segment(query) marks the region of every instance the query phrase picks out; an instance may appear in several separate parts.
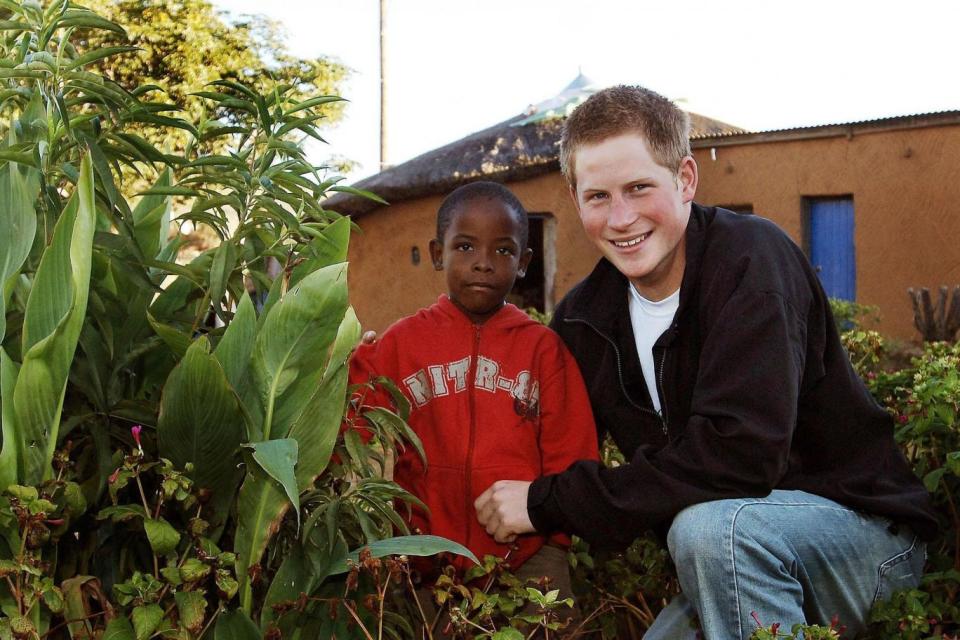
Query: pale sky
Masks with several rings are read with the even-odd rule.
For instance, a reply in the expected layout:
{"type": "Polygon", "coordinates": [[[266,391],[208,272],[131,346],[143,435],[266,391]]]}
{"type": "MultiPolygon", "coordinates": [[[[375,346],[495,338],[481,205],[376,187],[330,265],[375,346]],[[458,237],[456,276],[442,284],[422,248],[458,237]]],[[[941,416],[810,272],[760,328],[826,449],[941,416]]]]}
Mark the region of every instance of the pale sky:
{"type": "MultiPolygon", "coordinates": [[[[755,131],[960,109],[960,57],[957,44],[960,25],[960,0],[685,0],[681,2],[631,0],[387,0],[387,37],[388,161],[396,164],[520,113],[528,106],[557,94],[581,71],[600,85],[641,84],[680,102],[683,108],[755,131]]],[[[377,172],[379,112],[378,75],[378,0],[212,0],[216,6],[234,13],[263,13],[283,23],[292,52],[300,56],[332,56],[354,70],[342,93],[350,102],[344,122],[324,133],[331,145],[313,151],[317,161],[333,155],[349,157],[363,165],[349,177],[355,180],[377,172]]]]}

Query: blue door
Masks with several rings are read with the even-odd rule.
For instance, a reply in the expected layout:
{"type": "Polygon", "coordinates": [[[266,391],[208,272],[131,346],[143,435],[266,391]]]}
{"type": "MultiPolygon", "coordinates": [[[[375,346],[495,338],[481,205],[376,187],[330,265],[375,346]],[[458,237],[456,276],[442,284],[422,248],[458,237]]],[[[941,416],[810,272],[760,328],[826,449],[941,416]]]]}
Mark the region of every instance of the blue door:
{"type": "Polygon", "coordinates": [[[809,225],[810,259],[828,296],[852,301],[856,300],[856,268],[854,238],[854,214],[852,197],[831,199],[818,199],[810,201],[809,212],[809,225]]]}

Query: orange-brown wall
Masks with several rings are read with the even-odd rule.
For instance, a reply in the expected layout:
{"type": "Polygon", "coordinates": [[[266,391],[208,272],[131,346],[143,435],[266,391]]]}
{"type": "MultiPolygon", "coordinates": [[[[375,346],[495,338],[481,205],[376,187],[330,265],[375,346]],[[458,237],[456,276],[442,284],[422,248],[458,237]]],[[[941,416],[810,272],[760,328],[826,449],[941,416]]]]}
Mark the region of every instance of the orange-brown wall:
{"type": "MultiPolygon", "coordinates": [[[[854,204],[858,302],[879,307],[881,316],[880,329],[888,335],[905,340],[917,338],[906,288],[960,284],[960,156],[960,125],[861,133],[853,136],[759,143],[715,147],[715,161],[708,146],[694,151],[701,171],[697,200],[705,204],[750,204],[755,212],[773,219],[799,243],[803,241],[803,197],[853,195],[854,204]]],[[[427,245],[433,234],[436,210],[442,198],[438,196],[401,202],[358,218],[363,233],[353,237],[350,255],[350,296],[364,327],[382,331],[389,323],[430,303],[445,290],[443,275],[431,266],[427,245]],[[411,247],[420,248],[420,265],[411,264],[411,247]]],[[[556,259],[555,296],[556,302],[591,269],[599,255],[585,237],[559,171],[509,184],[530,212],[550,212],[556,220],[556,259]]]]}
{"type": "Polygon", "coordinates": [[[960,125],[859,133],[848,137],[837,137],[723,147],[716,147],[716,160],[712,159],[709,147],[694,152],[700,169],[699,201],[712,204],[751,204],[755,212],[776,222],[799,243],[803,242],[803,197],[852,195],[854,202],[857,302],[878,307],[881,315],[880,329],[887,335],[905,340],[918,339],[907,288],[960,285],[960,125]]]}

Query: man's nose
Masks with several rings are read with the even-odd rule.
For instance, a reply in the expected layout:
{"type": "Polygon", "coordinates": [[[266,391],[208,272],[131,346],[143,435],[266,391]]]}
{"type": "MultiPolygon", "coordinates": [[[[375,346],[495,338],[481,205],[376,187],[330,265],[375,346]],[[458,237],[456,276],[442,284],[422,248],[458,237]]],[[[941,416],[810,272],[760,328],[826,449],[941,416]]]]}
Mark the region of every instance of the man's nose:
{"type": "Polygon", "coordinates": [[[632,225],[636,220],[638,215],[634,207],[622,197],[614,196],[611,200],[607,222],[608,226],[615,229],[625,229],[632,225]]]}

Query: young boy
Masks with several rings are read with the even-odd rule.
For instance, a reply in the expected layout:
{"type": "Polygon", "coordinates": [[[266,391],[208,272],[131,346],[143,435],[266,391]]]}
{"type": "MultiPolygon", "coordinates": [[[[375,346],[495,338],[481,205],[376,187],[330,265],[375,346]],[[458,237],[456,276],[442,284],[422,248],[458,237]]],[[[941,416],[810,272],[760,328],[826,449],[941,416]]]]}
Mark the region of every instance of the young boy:
{"type": "MultiPolygon", "coordinates": [[[[472,504],[484,489],[498,479],[523,478],[528,480],[565,470],[574,460],[598,458],[596,431],[581,374],[557,335],[505,301],[517,276],[523,276],[533,252],[527,247],[528,215],[517,198],[502,185],[479,181],[458,188],[443,201],[437,215],[437,237],[429,243],[433,266],[446,274],[448,292],[433,305],[395,323],[373,344],[360,345],[351,362],[351,383],[362,383],[381,375],[393,379],[411,402],[410,424],[423,442],[427,465],[409,448],[395,462],[394,480],[425,503],[429,511],[414,509],[410,528],[458,541],[480,558],[487,554],[508,558],[506,563],[522,578],[547,576],[564,597],[570,595],[564,536],[529,535],[516,538],[515,549],[495,541],[479,524],[472,504]],[[527,577],[521,567],[530,560],[537,573],[527,577]]],[[[460,556],[455,561],[461,570],[473,564],[460,556]]]]}

